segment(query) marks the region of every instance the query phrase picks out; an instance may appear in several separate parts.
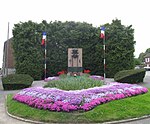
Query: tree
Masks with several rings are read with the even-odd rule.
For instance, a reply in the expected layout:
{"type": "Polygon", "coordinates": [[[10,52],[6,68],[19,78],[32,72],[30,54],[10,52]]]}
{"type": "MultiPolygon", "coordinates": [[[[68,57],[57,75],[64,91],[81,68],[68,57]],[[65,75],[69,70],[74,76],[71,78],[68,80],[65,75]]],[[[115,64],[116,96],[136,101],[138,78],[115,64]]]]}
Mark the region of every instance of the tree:
{"type": "Polygon", "coordinates": [[[137,65],[141,65],[141,62],[138,58],[134,58],[134,64],[137,65]]]}
{"type": "Polygon", "coordinates": [[[106,40],[106,76],[109,77],[113,77],[118,71],[131,69],[134,68],[134,43],[135,45],[134,36],[134,29],[130,28],[132,27],[132,25],[128,26],[127,27],[121,24],[121,20],[115,19],[117,20],[113,20],[111,24],[106,24],[106,36],[108,36],[108,38],[106,40]]]}
{"type": "Polygon", "coordinates": [[[138,59],[142,62],[144,62],[144,57],[146,54],[147,53],[142,53],[144,52],[140,53],[138,59]]]}
{"type": "MultiPolygon", "coordinates": [[[[63,70],[67,70],[67,65],[68,59],[67,61],[68,56],[66,55],[68,55],[67,50],[68,52],[68,48],[82,48],[83,50],[83,67],[86,68],[91,68],[94,64],[92,60],[96,59],[93,56],[96,50],[96,49],[95,45],[98,44],[97,29],[90,24],[86,23],[75,22],[71,21],[72,22],[65,22],[63,23],[59,21],[51,24],[50,25],[52,31],[49,36],[48,39],[48,71],[50,74],[51,75],[57,74],[57,72],[63,70]]],[[[92,69],[93,71],[94,69],[94,68],[92,69]]]]}
{"type": "MultiPolygon", "coordinates": [[[[46,59],[47,67],[47,76],[57,75],[57,72],[64,70],[67,70],[68,54],[68,48],[83,48],[83,68],[91,71],[91,74],[103,75],[103,71],[104,66],[103,62],[104,56],[103,51],[104,53],[103,46],[103,40],[99,38],[100,31],[99,28],[94,27],[90,24],[83,22],[84,23],[78,22],[69,21],[64,22],[58,21],[48,23],[44,20],[38,24],[31,21],[16,24],[13,30],[14,39],[13,42],[14,53],[16,62],[16,69],[17,73],[29,74],[35,79],[40,79],[44,73],[44,48],[41,47],[42,31],[45,31],[47,34],[47,61],[46,59]]],[[[117,72],[121,70],[130,69],[134,67],[134,43],[135,45],[134,36],[134,31],[131,25],[126,27],[127,26],[122,25],[120,20],[116,19],[117,20],[113,20],[111,24],[105,24],[106,30],[106,77],[113,77],[117,72]]]]}
{"type": "Polygon", "coordinates": [[[149,48],[144,52],[146,53],[150,53],[150,48],[149,48]]]}
{"type": "Polygon", "coordinates": [[[42,56],[42,53],[40,43],[40,39],[39,35],[37,31],[40,27],[39,28],[38,24],[31,22],[33,21],[27,21],[29,22],[15,24],[15,26],[13,30],[13,44],[14,54],[16,62],[15,64],[16,72],[16,73],[23,74],[28,74],[34,78],[35,80],[37,79],[41,79],[41,73],[43,69],[41,60],[42,56]]]}

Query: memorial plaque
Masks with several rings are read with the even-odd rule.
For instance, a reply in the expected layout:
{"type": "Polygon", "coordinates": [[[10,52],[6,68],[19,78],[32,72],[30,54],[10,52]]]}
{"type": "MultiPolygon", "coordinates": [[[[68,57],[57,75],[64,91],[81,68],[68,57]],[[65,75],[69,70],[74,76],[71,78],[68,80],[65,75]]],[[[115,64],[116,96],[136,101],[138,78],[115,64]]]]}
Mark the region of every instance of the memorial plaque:
{"type": "Polygon", "coordinates": [[[82,48],[68,48],[68,74],[71,75],[81,75],[82,73],[82,48]]]}

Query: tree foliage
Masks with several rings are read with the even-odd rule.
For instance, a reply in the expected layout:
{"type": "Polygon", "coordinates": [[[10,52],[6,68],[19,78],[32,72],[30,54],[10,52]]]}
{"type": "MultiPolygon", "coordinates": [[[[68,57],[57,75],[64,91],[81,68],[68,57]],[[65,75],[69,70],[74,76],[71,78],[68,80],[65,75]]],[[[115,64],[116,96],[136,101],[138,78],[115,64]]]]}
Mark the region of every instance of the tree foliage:
{"type": "Polygon", "coordinates": [[[134,58],[134,65],[136,66],[137,65],[141,65],[141,61],[137,58],[134,58]]]}
{"type": "Polygon", "coordinates": [[[115,76],[113,75],[118,72],[118,71],[131,69],[134,68],[134,43],[135,45],[134,36],[134,29],[130,28],[132,27],[132,25],[125,27],[127,26],[122,25],[120,20],[116,19],[117,20],[113,20],[111,24],[106,24],[106,36],[108,36],[108,38],[106,40],[106,75],[109,77],[115,76]]]}
{"type": "Polygon", "coordinates": [[[15,24],[15,26],[13,30],[13,46],[16,63],[15,62],[16,73],[21,74],[28,74],[34,78],[35,79],[40,79],[42,75],[41,74],[43,73],[41,73],[43,69],[42,60],[42,52],[40,44],[41,39],[37,31],[38,30],[42,28],[42,26],[40,27],[41,26],[37,24],[32,22],[33,21],[29,21],[24,23],[15,24]]]}
{"type": "MultiPolygon", "coordinates": [[[[63,70],[67,70],[68,54],[68,48],[82,48],[83,52],[83,68],[91,70],[91,74],[96,74],[103,75],[103,70],[104,66],[103,62],[104,56],[103,43],[103,39],[99,39],[100,30],[98,26],[98,28],[94,27],[90,24],[83,22],[84,23],[78,22],[69,21],[63,22],[59,21],[51,22],[47,23],[46,21],[41,21],[43,22],[39,24],[29,21],[28,22],[16,24],[13,30],[13,36],[14,34],[13,43],[14,53],[16,61],[16,69],[17,73],[23,73],[31,75],[35,79],[39,79],[42,77],[44,68],[44,48],[41,47],[42,31],[47,31],[47,76],[56,75],[59,71],[63,70]]],[[[113,77],[115,73],[121,70],[128,69],[132,69],[134,62],[134,55],[133,57],[134,49],[134,43],[135,45],[134,36],[134,31],[131,27],[133,26],[127,26],[122,25],[120,20],[116,19],[117,20],[113,20],[111,24],[105,24],[106,30],[106,73],[107,77],[113,77]]]]}

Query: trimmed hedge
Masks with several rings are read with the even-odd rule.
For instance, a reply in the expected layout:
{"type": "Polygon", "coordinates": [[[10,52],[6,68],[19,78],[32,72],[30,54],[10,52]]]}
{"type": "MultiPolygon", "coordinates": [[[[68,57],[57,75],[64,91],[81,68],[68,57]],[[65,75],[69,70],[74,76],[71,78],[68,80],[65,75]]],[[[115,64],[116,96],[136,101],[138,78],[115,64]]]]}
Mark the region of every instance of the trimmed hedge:
{"type": "Polygon", "coordinates": [[[32,85],[33,79],[32,77],[26,74],[12,74],[10,75],[6,76],[8,77],[2,77],[2,82],[4,90],[17,90],[29,87],[32,85]]]}
{"type": "Polygon", "coordinates": [[[145,76],[145,71],[146,73],[145,69],[137,69],[133,70],[124,70],[119,72],[115,74],[114,79],[115,81],[123,83],[133,83],[131,84],[143,82],[143,80],[145,76]]]}
{"type": "MultiPolygon", "coordinates": [[[[61,22],[62,21],[47,22],[44,20],[40,23],[36,23],[31,21],[25,22],[21,22],[14,25],[13,32],[13,42],[12,42],[15,58],[15,63],[16,73],[28,74],[34,78],[35,80],[44,79],[44,60],[43,56],[44,50],[41,46],[41,31],[45,31],[48,35],[47,44],[47,70],[46,77],[56,76],[57,72],[63,70],[67,70],[67,62],[68,48],[83,48],[83,68],[90,70],[92,75],[103,75],[103,70],[104,66],[103,61],[104,56],[103,55],[103,39],[99,39],[99,31],[100,33],[99,27],[95,27],[91,24],[71,21],[61,22]]],[[[106,59],[107,63],[106,72],[107,77],[111,78],[119,71],[123,70],[132,69],[134,66],[134,47],[135,43],[134,38],[134,30],[131,25],[129,26],[122,25],[121,20],[116,19],[109,23],[104,24],[107,29],[105,34],[108,34],[106,45],[107,50],[106,55],[106,59]]]]}

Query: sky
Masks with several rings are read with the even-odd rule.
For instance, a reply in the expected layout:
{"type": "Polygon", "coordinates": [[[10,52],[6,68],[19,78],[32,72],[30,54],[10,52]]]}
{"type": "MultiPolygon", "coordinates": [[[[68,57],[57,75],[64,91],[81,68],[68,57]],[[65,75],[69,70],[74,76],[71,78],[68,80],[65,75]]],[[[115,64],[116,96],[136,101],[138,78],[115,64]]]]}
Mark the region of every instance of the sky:
{"type": "Polygon", "coordinates": [[[138,57],[141,52],[145,52],[147,48],[150,48],[150,44],[148,43],[150,32],[149,34],[150,22],[150,13],[149,0],[1,0],[0,3],[0,68],[2,67],[3,55],[3,48],[4,42],[7,40],[8,24],[9,21],[9,38],[13,37],[12,32],[15,23],[16,24],[22,22],[26,22],[30,20],[34,22],[40,23],[42,20],[46,20],[48,22],[57,20],[58,21],[63,21],[61,22],[69,21],[82,22],[86,22],[93,25],[93,26],[97,27],[106,23],[111,23],[113,19],[117,19],[121,20],[122,24],[123,25],[127,26],[131,25],[134,30],[134,40],[136,41],[134,54],[136,58],[138,57]]]}

